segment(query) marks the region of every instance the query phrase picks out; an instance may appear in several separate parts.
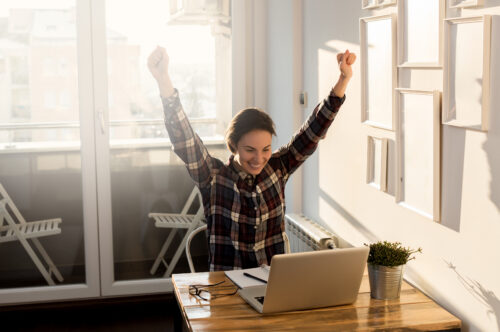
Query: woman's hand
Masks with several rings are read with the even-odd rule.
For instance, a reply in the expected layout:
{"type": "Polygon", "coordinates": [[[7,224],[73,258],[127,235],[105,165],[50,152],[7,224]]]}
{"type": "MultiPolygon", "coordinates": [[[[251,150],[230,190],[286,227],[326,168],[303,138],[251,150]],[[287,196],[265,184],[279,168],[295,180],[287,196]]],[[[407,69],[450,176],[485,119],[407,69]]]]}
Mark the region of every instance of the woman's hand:
{"type": "Polygon", "coordinates": [[[169,58],[165,48],[158,46],[150,55],[147,62],[148,68],[153,76],[158,82],[163,81],[168,77],[168,70],[169,58]]]}
{"type": "Polygon", "coordinates": [[[351,65],[355,63],[356,57],[355,53],[350,53],[348,49],[343,53],[337,54],[337,59],[339,67],[341,74],[337,83],[334,87],[332,92],[337,96],[341,98],[344,96],[348,83],[351,78],[353,74],[351,65]]]}
{"type": "Polygon", "coordinates": [[[337,54],[337,59],[342,76],[346,78],[351,78],[352,76],[352,70],[351,65],[355,63],[356,57],[355,53],[350,53],[348,49],[343,53],[341,53],[337,54]]]}
{"type": "Polygon", "coordinates": [[[168,72],[169,61],[169,57],[165,49],[165,48],[158,46],[150,55],[147,62],[148,68],[155,79],[157,81],[161,96],[165,98],[170,96],[174,93],[174,89],[168,72]]]}

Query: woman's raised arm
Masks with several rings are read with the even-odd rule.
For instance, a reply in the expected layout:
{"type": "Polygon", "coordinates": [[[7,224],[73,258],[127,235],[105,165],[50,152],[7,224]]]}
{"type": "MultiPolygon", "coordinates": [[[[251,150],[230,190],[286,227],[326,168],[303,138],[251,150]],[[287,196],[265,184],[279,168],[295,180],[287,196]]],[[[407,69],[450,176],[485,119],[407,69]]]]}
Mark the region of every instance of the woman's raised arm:
{"type": "Polygon", "coordinates": [[[191,177],[197,184],[201,188],[210,184],[213,169],[220,163],[216,158],[212,158],[199,136],[194,132],[182,107],[178,94],[174,88],[168,71],[169,63],[169,58],[165,49],[161,47],[157,47],[150,55],[147,62],[148,68],[158,84],[163,105],[166,129],[175,152],[185,164],[191,177]]]}

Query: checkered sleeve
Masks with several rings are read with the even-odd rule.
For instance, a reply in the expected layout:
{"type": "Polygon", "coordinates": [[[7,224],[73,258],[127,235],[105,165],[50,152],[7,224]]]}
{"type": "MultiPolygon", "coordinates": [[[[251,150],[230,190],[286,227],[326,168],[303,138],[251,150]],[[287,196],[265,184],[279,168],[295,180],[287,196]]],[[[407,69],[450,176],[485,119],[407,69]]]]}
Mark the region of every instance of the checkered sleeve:
{"type": "Polygon", "coordinates": [[[332,123],[345,99],[345,94],[343,98],[336,97],[332,91],[328,97],[318,104],[310,116],[298,131],[294,135],[287,145],[282,147],[277,151],[277,155],[280,159],[285,181],[288,180],[289,176],[315,151],[320,140],[325,137],[328,129],[332,123]]]}
{"type": "Polygon", "coordinates": [[[162,98],[165,120],[165,125],[175,152],[185,164],[190,175],[199,187],[202,188],[210,184],[212,167],[213,160],[199,136],[194,132],[180,102],[178,92],[176,89],[174,94],[167,98],[162,98]]]}

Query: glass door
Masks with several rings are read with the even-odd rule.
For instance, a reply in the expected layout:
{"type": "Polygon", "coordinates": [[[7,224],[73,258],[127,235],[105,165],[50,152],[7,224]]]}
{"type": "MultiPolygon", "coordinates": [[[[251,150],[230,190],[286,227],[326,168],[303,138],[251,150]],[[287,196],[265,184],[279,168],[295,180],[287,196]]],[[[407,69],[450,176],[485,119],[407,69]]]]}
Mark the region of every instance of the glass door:
{"type": "MultiPolygon", "coordinates": [[[[157,227],[154,219],[149,217],[149,213],[177,213],[181,211],[194,186],[183,163],[173,152],[164,124],[162,106],[157,85],[147,69],[147,57],[158,45],[166,48],[170,58],[170,74],[189,118],[195,130],[208,147],[211,154],[224,160],[228,157],[223,141],[224,131],[231,117],[231,20],[230,1],[133,1],[107,0],[107,2],[93,1],[94,55],[98,60],[95,64],[96,105],[103,124],[103,130],[97,130],[98,181],[102,289],[104,295],[162,292],[171,290],[170,273],[166,273],[169,265],[174,273],[189,272],[182,242],[186,233],[185,229],[177,230],[164,254],[160,254],[166,240],[175,230],[168,227],[157,227]],[[178,260],[173,259],[179,251],[178,260]]],[[[208,270],[207,248],[204,236],[200,236],[193,242],[192,251],[198,270],[208,270]]]]}
{"type": "Polygon", "coordinates": [[[96,184],[93,125],[90,39],[90,1],[52,0],[2,0],[0,9],[0,304],[91,297],[99,296],[99,270],[98,266],[96,184]]]}

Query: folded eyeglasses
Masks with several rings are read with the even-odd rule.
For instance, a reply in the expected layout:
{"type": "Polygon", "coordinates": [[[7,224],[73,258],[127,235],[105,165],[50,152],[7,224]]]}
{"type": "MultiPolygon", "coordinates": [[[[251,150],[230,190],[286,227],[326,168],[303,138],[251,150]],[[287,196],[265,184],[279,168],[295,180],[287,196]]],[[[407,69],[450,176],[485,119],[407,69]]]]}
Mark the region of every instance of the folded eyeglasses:
{"type": "Polygon", "coordinates": [[[217,283],[206,285],[189,285],[189,294],[197,297],[203,300],[207,301],[226,296],[230,296],[236,294],[239,289],[235,286],[231,285],[227,286],[222,286],[221,288],[215,289],[214,287],[222,284],[226,281],[222,281],[217,283]],[[232,288],[235,287],[235,289],[232,288]]]}

